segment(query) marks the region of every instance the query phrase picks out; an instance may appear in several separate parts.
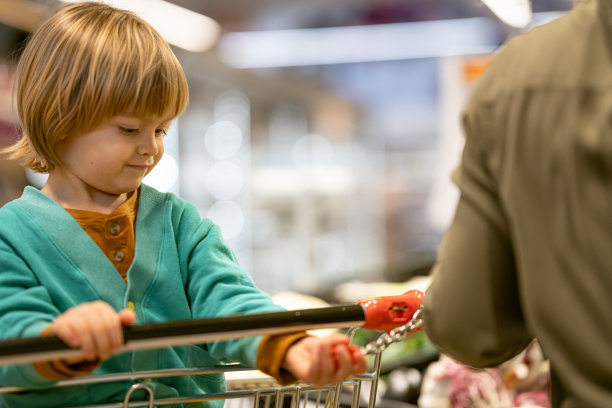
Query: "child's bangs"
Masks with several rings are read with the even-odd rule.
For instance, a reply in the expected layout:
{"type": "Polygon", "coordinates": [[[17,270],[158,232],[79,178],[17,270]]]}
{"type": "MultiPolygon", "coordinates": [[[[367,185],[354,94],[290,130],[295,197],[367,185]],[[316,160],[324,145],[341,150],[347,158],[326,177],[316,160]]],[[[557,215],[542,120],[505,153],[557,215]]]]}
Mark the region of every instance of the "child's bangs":
{"type": "Polygon", "coordinates": [[[133,24],[123,28],[127,31],[134,30],[123,38],[115,38],[116,43],[123,43],[121,48],[115,47],[114,54],[107,57],[111,64],[105,67],[106,75],[110,76],[112,84],[104,89],[110,93],[110,98],[101,98],[112,103],[108,107],[112,116],[124,113],[130,113],[140,116],[155,116],[165,119],[174,119],[183,112],[187,105],[188,99],[188,85],[181,65],[166,42],[154,31],[149,31],[148,27],[140,24],[133,24]]]}
{"type": "Polygon", "coordinates": [[[134,78],[123,81],[114,89],[115,93],[113,110],[114,115],[128,112],[142,117],[155,116],[166,119],[173,119],[182,113],[188,102],[188,89],[182,70],[178,64],[167,65],[162,61],[157,61],[154,66],[146,67],[140,67],[143,71],[137,73],[134,78]]]}

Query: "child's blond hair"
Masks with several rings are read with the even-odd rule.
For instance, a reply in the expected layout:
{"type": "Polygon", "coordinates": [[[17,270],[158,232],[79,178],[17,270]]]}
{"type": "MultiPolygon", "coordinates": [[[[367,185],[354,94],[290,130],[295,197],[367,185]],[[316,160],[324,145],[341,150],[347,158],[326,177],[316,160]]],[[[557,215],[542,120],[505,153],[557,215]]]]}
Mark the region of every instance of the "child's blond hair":
{"type": "Polygon", "coordinates": [[[15,82],[17,109],[23,136],[16,144],[6,150],[12,158],[20,160],[22,164],[38,172],[48,172],[61,163],[56,147],[59,142],[69,136],[93,130],[105,120],[119,114],[154,115],[164,119],[174,119],[185,109],[188,99],[188,86],[183,70],[169,46],[153,28],[133,13],[96,2],[84,2],[62,6],[34,33],[24,50],[17,67],[15,82]]]}

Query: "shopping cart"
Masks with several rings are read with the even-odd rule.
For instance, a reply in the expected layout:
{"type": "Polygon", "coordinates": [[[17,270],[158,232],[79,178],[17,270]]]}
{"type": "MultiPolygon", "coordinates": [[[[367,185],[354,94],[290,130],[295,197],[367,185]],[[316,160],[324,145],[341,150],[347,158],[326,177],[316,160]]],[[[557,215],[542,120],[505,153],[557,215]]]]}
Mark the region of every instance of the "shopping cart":
{"type": "MultiPolygon", "coordinates": [[[[278,334],[327,328],[348,328],[351,339],[359,329],[383,331],[380,337],[360,348],[364,354],[373,355],[371,372],[350,377],[342,383],[326,386],[316,386],[300,383],[289,386],[281,386],[273,379],[251,368],[233,364],[216,367],[158,370],[87,376],[58,382],[54,387],[63,387],[129,381],[133,383],[122,402],[92,405],[72,408],[121,408],[167,406],[200,402],[224,400],[226,407],[237,408],[302,408],[375,407],[382,352],[391,344],[402,340],[422,328],[421,307],[423,294],[415,290],[402,295],[366,299],[350,305],[280,312],[134,326],[124,330],[124,351],[130,351],[225,340],[248,336],[278,334]],[[159,378],[208,374],[221,372],[226,374],[227,391],[222,393],[180,396],[173,398],[156,398],[149,383],[159,378]],[[134,392],[144,390],[147,398],[132,402],[134,392]]],[[[55,336],[48,336],[0,342],[0,365],[27,363],[79,356],[81,351],[70,348],[55,336]]],[[[0,387],[0,394],[14,393],[30,390],[14,387],[0,387]]]]}

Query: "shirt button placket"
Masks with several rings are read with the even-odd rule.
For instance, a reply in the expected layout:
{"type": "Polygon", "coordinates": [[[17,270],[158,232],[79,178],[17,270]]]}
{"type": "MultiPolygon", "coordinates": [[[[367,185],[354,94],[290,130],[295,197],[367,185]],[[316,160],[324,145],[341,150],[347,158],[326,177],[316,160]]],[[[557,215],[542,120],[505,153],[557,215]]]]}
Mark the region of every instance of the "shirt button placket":
{"type": "Polygon", "coordinates": [[[114,260],[118,262],[122,262],[125,258],[125,253],[122,251],[118,250],[114,252],[114,260]]]}
{"type": "Polygon", "coordinates": [[[121,228],[119,224],[117,223],[112,223],[109,228],[109,231],[111,235],[115,236],[119,234],[121,230],[121,228]]]}

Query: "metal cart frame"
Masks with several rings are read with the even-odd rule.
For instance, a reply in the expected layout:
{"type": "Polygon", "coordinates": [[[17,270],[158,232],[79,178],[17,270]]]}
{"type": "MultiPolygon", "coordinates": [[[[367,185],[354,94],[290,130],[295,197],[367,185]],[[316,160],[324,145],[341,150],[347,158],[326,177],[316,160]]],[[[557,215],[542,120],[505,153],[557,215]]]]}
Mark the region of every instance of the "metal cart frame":
{"type": "MultiPolygon", "coordinates": [[[[357,376],[352,376],[343,382],[326,386],[317,386],[301,383],[282,387],[272,379],[250,368],[234,364],[217,367],[170,369],[88,376],[56,382],[55,388],[125,381],[134,382],[122,402],[91,405],[71,408],[121,408],[167,406],[199,402],[223,400],[227,402],[239,400],[255,408],[297,408],[337,408],[348,398],[341,406],[375,408],[382,352],[389,344],[400,341],[419,330],[422,324],[420,313],[421,292],[412,291],[402,296],[376,298],[360,301],[358,305],[254,315],[248,315],[249,327],[244,328],[244,317],[234,317],[142,326],[125,329],[126,350],[134,350],[164,346],[222,340],[243,336],[245,331],[252,335],[271,334],[301,330],[335,327],[340,328],[350,326],[349,334],[351,339],[359,328],[356,324],[365,329],[386,330],[378,339],[362,348],[362,353],[375,355],[371,371],[357,376]],[[221,373],[248,373],[257,374],[252,378],[226,379],[228,391],[221,393],[181,396],[173,398],[156,399],[153,390],[147,383],[156,378],[221,373]],[[133,393],[139,390],[146,391],[147,399],[140,401],[131,401],[133,393]],[[232,319],[239,319],[243,324],[238,324],[232,319]]],[[[71,349],[53,336],[39,338],[0,342],[0,365],[27,362],[78,355],[78,350],[71,349]]],[[[27,391],[17,387],[0,387],[0,394],[27,391]]]]}

